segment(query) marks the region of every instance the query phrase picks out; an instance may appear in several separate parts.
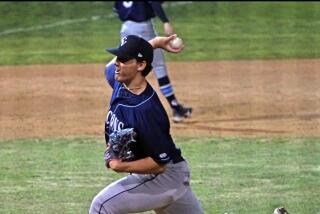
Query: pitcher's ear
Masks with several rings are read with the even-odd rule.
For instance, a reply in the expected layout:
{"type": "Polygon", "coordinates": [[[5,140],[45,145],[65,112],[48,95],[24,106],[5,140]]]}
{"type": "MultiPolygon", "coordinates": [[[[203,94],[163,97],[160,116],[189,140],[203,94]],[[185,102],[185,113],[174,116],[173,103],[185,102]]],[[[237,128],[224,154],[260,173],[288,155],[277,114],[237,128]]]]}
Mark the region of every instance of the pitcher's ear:
{"type": "Polygon", "coordinates": [[[145,69],[147,64],[146,61],[138,62],[140,61],[137,62],[138,66],[138,71],[142,72],[143,70],[144,72],[144,68],[145,69]]]}

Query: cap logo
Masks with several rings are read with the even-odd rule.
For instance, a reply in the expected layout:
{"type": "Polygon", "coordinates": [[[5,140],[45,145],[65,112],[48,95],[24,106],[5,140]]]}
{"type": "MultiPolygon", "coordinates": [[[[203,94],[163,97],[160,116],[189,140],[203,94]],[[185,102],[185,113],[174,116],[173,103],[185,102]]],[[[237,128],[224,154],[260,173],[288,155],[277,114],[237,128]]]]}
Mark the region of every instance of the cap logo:
{"type": "Polygon", "coordinates": [[[121,45],[119,46],[123,46],[127,41],[127,37],[124,37],[121,41],[121,45]]]}
{"type": "Polygon", "coordinates": [[[143,57],[143,56],[139,51],[138,56],[139,57],[143,57]]]}

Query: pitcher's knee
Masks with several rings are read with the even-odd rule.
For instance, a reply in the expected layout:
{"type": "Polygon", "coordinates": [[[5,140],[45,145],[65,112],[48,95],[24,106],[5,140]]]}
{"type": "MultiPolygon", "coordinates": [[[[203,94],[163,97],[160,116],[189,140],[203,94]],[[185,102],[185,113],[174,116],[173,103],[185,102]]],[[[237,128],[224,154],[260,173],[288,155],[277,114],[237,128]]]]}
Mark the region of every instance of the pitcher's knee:
{"type": "Polygon", "coordinates": [[[89,214],[116,214],[116,213],[112,211],[110,206],[108,206],[107,202],[103,202],[98,199],[100,198],[94,198],[92,202],[89,210],[89,214]]]}

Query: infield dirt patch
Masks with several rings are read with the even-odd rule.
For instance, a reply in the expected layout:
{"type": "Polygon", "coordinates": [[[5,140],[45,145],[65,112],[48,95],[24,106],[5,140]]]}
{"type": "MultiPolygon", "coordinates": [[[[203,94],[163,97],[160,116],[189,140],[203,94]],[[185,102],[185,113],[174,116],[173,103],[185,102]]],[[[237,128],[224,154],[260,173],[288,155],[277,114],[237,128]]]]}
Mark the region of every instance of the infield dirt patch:
{"type": "MultiPolygon", "coordinates": [[[[182,62],[168,63],[170,76],[176,95],[181,102],[194,108],[193,117],[180,124],[171,123],[171,132],[174,137],[191,136],[197,137],[202,136],[279,137],[320,137],[320,60],[283,60],[271,61],[231,61],[209,62],[182,62]]],[[[104,128],[104,120],[108,107],[111,90],[104,80],[104,64],[86,64],[82,65],[44,65],[22,66],[0,66],[0,139],[16,139],[21,138],[73,136],[103,136],[104,128]]],[[[158,93],[171,119],[172,113],[165,99],[160,93],[154,74],[152,73],[147,77],[158,93]]]]}

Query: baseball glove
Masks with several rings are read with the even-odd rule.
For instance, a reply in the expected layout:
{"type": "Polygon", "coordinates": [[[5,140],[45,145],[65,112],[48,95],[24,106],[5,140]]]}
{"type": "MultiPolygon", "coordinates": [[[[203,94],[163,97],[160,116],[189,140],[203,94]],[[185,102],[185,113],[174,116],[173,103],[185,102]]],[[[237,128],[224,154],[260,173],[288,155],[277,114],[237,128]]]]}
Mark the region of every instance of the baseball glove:
{"type": "Polygon", "coordinates": [[[130,161],[135,160],[135,155],[132,149],[136,141],[137,135],[133,128],[126,128],[128,129],[123,129],[118,131],[114,131],[109,137],[108,147],[104,154],[104,158],[107,164],[108,169],[109,167],[109,162],[113,159],[120,159],[123,161],[130,161]]]}

